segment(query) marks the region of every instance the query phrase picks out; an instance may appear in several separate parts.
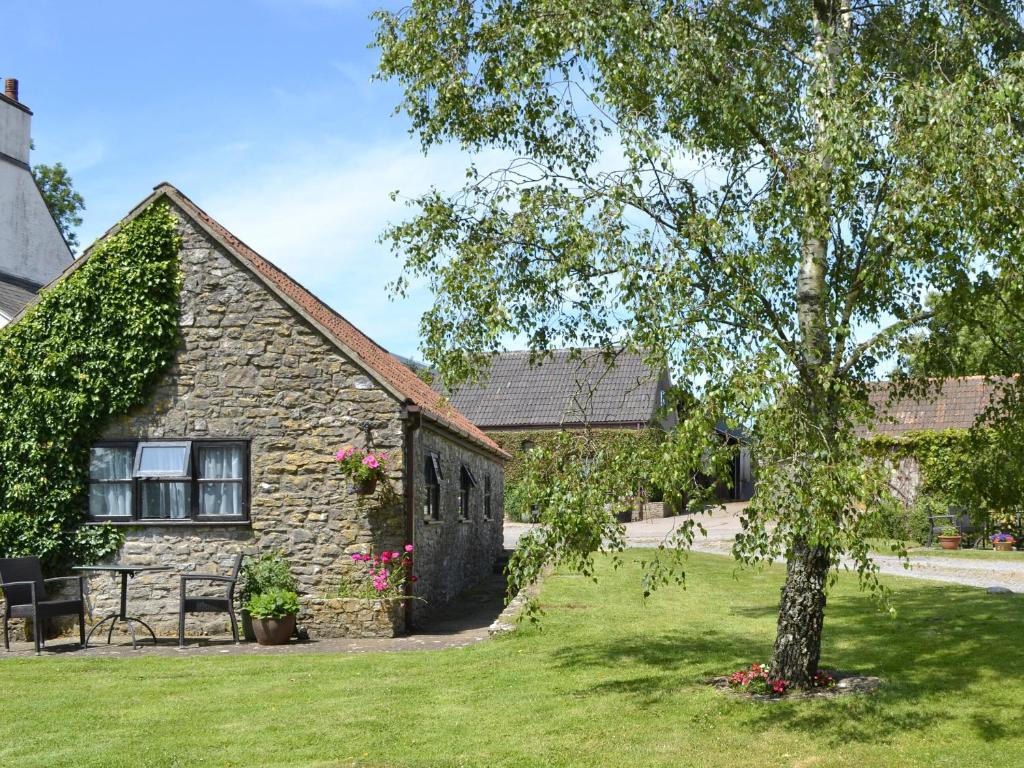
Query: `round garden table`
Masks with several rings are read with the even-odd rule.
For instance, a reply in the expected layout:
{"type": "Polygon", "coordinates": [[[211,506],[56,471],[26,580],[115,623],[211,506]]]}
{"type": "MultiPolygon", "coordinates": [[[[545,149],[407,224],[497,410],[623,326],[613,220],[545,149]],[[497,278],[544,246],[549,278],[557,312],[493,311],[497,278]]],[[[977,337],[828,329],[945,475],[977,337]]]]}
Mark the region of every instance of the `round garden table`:
{"type": "Polygon", "coordinates": [[[137,648],[137,644],[134,623],[141,624],[149,631],[155,646],[157,641],[154,632],[150,626],[140,618],[126,615],[127,595],[127,585],[129,577],[133,578],[140,573],[147,572],[170,571],[170,566],[143,566],[123,564],[110,564],[108,565],[82,566],[73,568],[74,571],[85,573],[110,573],[112,577],[121,576],[120,603],[120,610],[104,617],[92,627],[86,639],[85,648],[94,633],[103,625],[110,621],[107,644],[111,644],[112,634],[115,626],[119,623],[125,623],[131,636],[133,649],[137,648]]]}

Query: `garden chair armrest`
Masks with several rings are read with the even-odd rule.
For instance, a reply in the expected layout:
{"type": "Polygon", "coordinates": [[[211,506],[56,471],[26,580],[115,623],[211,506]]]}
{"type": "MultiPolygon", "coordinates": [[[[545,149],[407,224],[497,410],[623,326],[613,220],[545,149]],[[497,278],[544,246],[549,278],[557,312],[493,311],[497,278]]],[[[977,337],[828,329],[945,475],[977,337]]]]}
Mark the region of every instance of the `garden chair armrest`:
{"type": "Polygon", "coordinates": [[[1,585],[0,586],[5,592],[5,601],[6,599],[6,588],[17,586],[29,586],[30,588],[32,600],[32,605],[35,605],[37,601],[37,597],[35,589],[36,583],[35,581],[18,581],[16,582],[7,582],[1,585]]]}
{"type": "Polygon", "coordinates": [[[218,575],[192,574],[190,575],[183,575],[180,577],[183,584],[188,581],[211,581],[229,583],[235,583],[238,578],[218,575]]]}

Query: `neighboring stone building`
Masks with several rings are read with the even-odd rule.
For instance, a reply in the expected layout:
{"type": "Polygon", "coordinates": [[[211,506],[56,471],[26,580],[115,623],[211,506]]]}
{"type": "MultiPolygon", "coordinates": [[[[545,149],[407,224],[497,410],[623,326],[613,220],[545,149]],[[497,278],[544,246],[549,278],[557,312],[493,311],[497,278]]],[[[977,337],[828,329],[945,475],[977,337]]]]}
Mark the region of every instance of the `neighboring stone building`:
{"type": "MultiPolygon", "coordinates": [[[[1002,380],[994,380],[981,376],[945,379],[937,386],[920,395],[895,398],[891,396],[892,389],[887,382],[879,382],[873,385],[869,393],[869,402],[879,418],[870,429],[862,429],[860,435],[869,440],[876,437],[899,439],[911,437],[916,433],[951,430],[967,432],[993,404],[1002,380]]],[[[911,506],[917,498],[922,479],[918,460],[911,455],[901,457],[893,462],[891,486],[897,498],[911,506]]]]}
{"type": "Polygon", "coordinates": [[[0,326],[6,325],[36,294],[42,286],[57,277],[72,261],[72,255],[45,203],[30,170],[31,122],[32,112],[18,100],[18,80],[6,79],[4,92],[0,97],[0,326]]]}
{"type": "MultiPolygon", "coordinates": [[[[93,449],[90,489],[90,517],[122,527],[127,540],[114,561],[169,566],[175,572],[144,574],[129,586],[130,612],[143,616],[166,634],[175,631],[179,572],[225,572],[235,553],[284,549],[308,605],[333,594],[353,568],[352,553],[415,546],[415,601],[408,601],[409,618],[417,620],[490,573],[502,546],[504,453],[494,442],[385,351],[294,280],[245,245],[172,186],[163,183],[128,216],[129,220],[154,203],[166,202],[180,221],[182,286],[179,351],[148,404],[110,426],[93,449]],[[388,452],[392,495],[382,488],[366,498],[353,493],[339,472],[332,455],[346,444],[388,452]],[[142,452],[151,451],[155,462],[148,470],[142,452]]],[[[97,576],[90,580],[95,612],[101,616],[116,598],[116,584],[97,576]]],[[[188,633],[224,630],[227,617],[189,617],[188,633]]],[[[321,628],[307,612],[311,631],[368,633],[367,625],[348,627],[324,620],[321,628]]]]}
{"type": "MultiPolygon", "coordinates": [[[[672,429],[677,421],[676,413],[666,406],[666,396],[672,384],[669,371],[652,369],[640,354],[621,350],[607,358],[601,349],[558,349],[532,363],[529,351],[514,351],[497,354],[478,384],[464,385],[450,395],[451,403],[504,448],[515,455],[531,448],[555,432],[586,430],[599,437],[629,431],[642,435],[672,429]]],[[[753,489],[749,450],[743,448],[737,452],[730,481],[717,484],[718,496],[723,499],[749,499],[753,489]]],[[[722,423],[715,429],[721,439],[731,443],[745,442],[745,436],[722,423]]],[[[514,482],[514,465],[508,479],[514,482]]],[[[651,509],[660,511],[663,507],[651,505],[651,509]]]]}

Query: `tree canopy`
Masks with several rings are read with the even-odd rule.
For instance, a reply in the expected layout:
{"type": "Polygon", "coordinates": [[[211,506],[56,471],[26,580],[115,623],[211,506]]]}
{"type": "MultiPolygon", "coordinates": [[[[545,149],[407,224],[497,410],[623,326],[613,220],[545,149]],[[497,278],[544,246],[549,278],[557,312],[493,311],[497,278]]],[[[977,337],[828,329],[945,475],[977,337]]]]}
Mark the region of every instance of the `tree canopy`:
{"type": "Polygon", "coordinates": [[[47,207],[63,237],[72,251],[78,249],[79,243],[75,229],[82,224],[81,211],[85,209],[84,198],[75,190],[72,179],[65,166],[59,162],[53,165],[39,164],[32,167],[32,172],[47,207]]]}
{"type": "MultiPolygon", "coordinates": [[[[771,674],[805,685],[818,665],[828,574],[850,555],[869,586],[878,585],[864,539],[869,521],[889,504],[884,474],[864,462],[856,430],[870,418],[865,385],[906,338],[935,314],[924,298],[929,291],[965,298],[975,289],[978,265],[1020,264],[1024,82],[1020,2],[814,0],[810,2],[660,0],[413,0],[402,12],[379,12],[380,76],[402,86],[402,109],[425,150],[451,142],[475,154],[461,190],[434,190],[412,202],[413,215],[386,234],[405,261],[408,278],[428,281],[437,298],[422,322],[426,353],[450,386],[473,376],[490,352],[517,336],[540,354],[554,346],[629,347],[696,387],[701,400],[649,462],[667,486],[688,482],[722,450],[710,427],[720,414],[754,426],[760,485],[733,552],[743,560],[788,559],[771,674]]],[[[622,541],[597,507],[594,490],[564,483],[540,530],[512,564],[530,578],[537,563],[593,548],[622,541]]],[[[665,571],[655,566],[655,581],[680,575],[668,551],[665,571]]],[[[692,527],[673,543],[685,547],[692,527]]]]}

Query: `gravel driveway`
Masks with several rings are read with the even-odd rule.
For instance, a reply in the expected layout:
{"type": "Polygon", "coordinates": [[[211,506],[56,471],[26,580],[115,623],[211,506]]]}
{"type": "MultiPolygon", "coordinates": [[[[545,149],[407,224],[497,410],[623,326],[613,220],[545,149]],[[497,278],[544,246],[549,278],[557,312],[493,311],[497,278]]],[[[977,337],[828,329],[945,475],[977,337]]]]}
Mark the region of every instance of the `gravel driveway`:
{"type": "MultiPolygon", "coordinates": [[[[954,583],[981,588],[1000,587],[1024,594],[1024,552],[1019,563],[1001,560],[971,560],[939,556],[917,557],[911,555],[909,570],[898,558],[888,555],[875,555],[875,560],[884,574],[954,583]]],[[[694,543],[694,551],[729,556],[733,539],[740,530],[739,515],[746,503],[729,503],[711,513],[703,514],[697,517],[707,530],[707,538],[699,537],[694,543]]],[[[657,547],[685,517],[681,516],[626,524],[627,540],[630,547],[657,547]]],[[[513,548],[520,537],[533,526],[529,524],[505,522],[505,547],[513,548]]]]}

